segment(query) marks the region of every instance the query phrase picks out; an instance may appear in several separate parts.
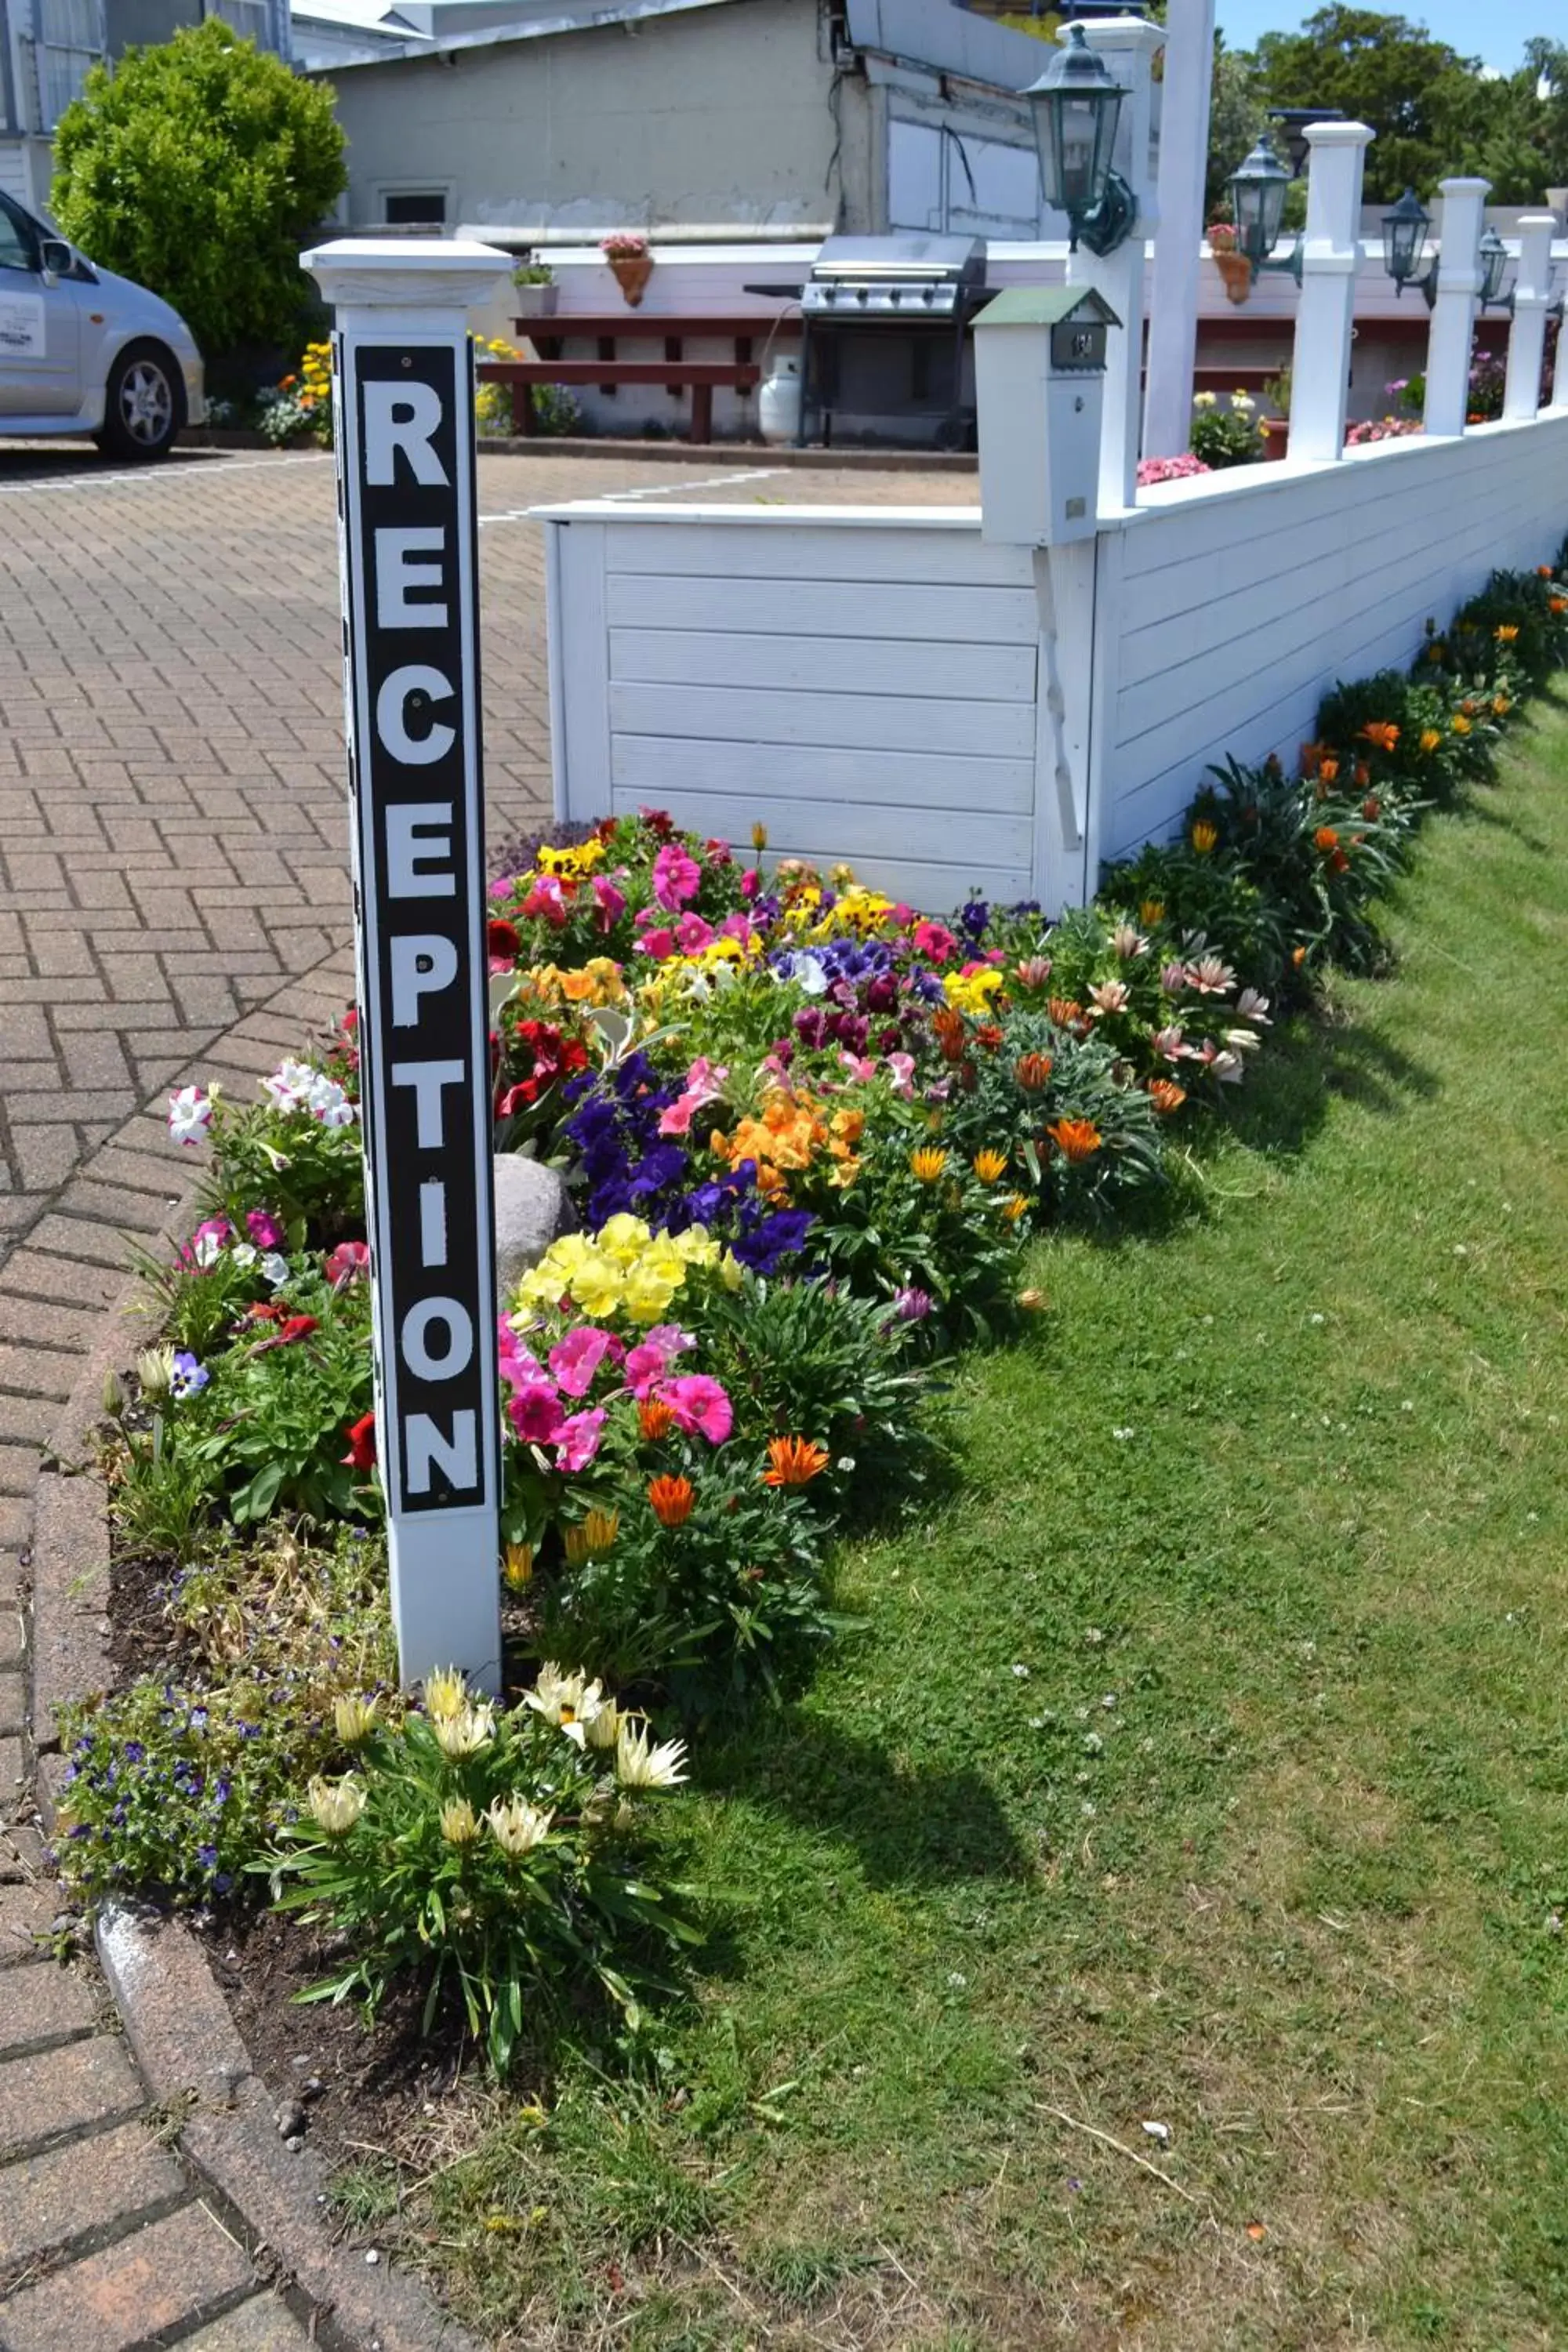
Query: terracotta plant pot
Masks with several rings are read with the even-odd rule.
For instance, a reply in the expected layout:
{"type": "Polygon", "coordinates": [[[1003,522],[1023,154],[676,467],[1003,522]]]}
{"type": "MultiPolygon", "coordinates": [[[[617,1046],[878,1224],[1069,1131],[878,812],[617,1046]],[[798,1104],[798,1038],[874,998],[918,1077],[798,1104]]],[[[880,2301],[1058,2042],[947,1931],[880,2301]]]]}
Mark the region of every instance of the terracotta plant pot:
{"type": "Polygon", "coordinates": [[[1263,442],[1263,455],[1267,460],[1282,461],[1288,454],[1289,423],[1288,417],[1272,417],[1262,419],[1259,427],[1263,442]]]}
{"type": "Polygon", "coordinates": [[[653,256],[646,254],[610,255],[606,257],[628,306],[636,308],[640,305],[654,266],[653,256]]]}
{"type": "Polygon", "coordinates": [[[1232,250],[1215,252],[1213,257],[1231,303],[1239,306],[1247,300],[1252,286],[1252,275],[1249,262],[1244,255],[1232,250]]]}

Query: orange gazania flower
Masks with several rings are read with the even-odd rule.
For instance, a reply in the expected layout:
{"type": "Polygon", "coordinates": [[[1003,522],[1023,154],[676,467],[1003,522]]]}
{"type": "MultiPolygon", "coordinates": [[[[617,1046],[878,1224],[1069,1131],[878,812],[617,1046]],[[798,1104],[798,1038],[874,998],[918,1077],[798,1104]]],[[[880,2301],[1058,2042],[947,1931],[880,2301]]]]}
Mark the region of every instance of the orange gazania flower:
{"type": "Polygon", "coordinates": [[[1075,1000],[1054,996],[1047,1001],[1047,1016],[1057,1027],[1071,1029],[1084,1021],[1084,1007],[1075,1000]]]}
{"type": "Polygon", "coordinates": [[[762,1473],[763,1482],[775,1487],[791,1488],[805,1486],[828,1465],[830,1456],[826,1447],[796,1435],[768,1440],[766,1450],[770,1465],[762,1473]]]}
{"type": "Polygon", "coordinates": [[[1314,845],[1318,851],[1327,856],[1339,847],[1339,836],[1334,828],[1325,825],[1318,828],[1314,835],[1314,845]]]}
{"type": "Polygon", "coordinates": [[[1163,920],[1164,913],[1164,903],[1160,899],[1149,898],[1141,902],[1139,909],[1140,921],[1146,927],[1152,929],[1163,920]]]}
{"type": "Polygon", "coordinates": [[[1317,773],[1323,759],[1328,756],[1328,746],[1320,742],[1315,741],[1301,744],[1300,753],[1301,772],[1304,777],[1311,777],[1317,773]]]}
{"type": "Polygon", "coordinates": [[[1504,694],[1500,693],[1494,697],[1491,707],[1494,715],[1500,718],[1506,716],[1511,707],[1510,698],[1504,694]]]}
{"type": "Polygon", "coordinates": [[[1336,874],[1347,871],[1350,866],[1349,856],[1343,848],[1335,848],[1329,860],[1330,869],[1336,874]]]}
{"type": "Polygon", "coordinates": [[[975,1154],[973,1163],[974,1173],[983,1184],[994,1183],[1004,1173],[1007,1166],[1007,1154],[988,1148],[975,1154]]]}
{"type": "Polygon", "coordinates": [[[994,1053],[999,1049],[1003,1041],[1003,1031],[997,1024],[981,1024],[975,1029],[975,1042],[985,1051],[994,1053]]]}
{"type": "Polygon", "coordinates": [[[647,1491],[649,1504],[661,1525],[671,1529],[683,1526],[690,1516],[695,1501],[695,1489],[690,1480],[682,1475],[665,1475],[651,1480],[647,1491]]]}
{"type": "Polygon", "coordinates": [[[1461,711],[1454,716],[1451,723],[1453,731],[1462,736],[1470,733],[1472,723],[1470,718],[1461,711]]]}
{"type": "Polygon", "coordinates": [[[944,1149],[928,1146],[919,1148],[910,1153],[909,1164],[912,1172],[921,1183],[933,1183],[940,1181],[948,1165],[948,1154],[944,1149]]]}
{"type": "Polygon", "coordinates": [[[1218,831],[1215,825],[1205,820],[1200,820],[1192,826],[1190,836],[1191,845],[1197,855],[1205,856],[1211,853],[1218,843],[1218,831]]]}
{"type": "Polygon", "coordinates": [[[1382,751],[1392,752],[1396,747],[1401,732],[1399,726],[1391,722],[1373,721],[1364,725],[1361,730],[1362,738],[1382,751]]]}
{"type": "Polygon", "coordinates": [[[1536,567],[1536,575],[1542,579],[1550,580],[1552,576],[1552,567],[1549,564],[1542,564],[1536,567]]]}
{"type": "Polygon", "coordinates": [[[650,1397],[638,1402],[637,1412],[640,1431],[645,1441],[657,1442],[667,1436],[674,1424],[674,1414],[670,1406],[659,1399],[650,1397]]]}
{"type": "Polygon", "coordinates": [[[1319,782],[1323,785],[1331,784],[1339,779],[1340,764],[1337,759],[1326,758],[1321,761],[1318,772],[1319,782]]]}
{"type": "Polygon", "coordinates": [[[1564,612],[1568,612],[1568,598],[1554,596],[1549,599],[1549,612],[1555,616],[1561,616],[1564,612]]]}
{"type": "Polygon", "coordinates": [[[1306,945],[1302,944],[1295,947],[1291,952],[1291,963],[1298,968],[1304,964],[1308,954],[1308,949],[1306,945]]]}
{"type": "Polygon", "coordinates": [[[1029,1212],[1032,1204],[1026,1194],[1013,1193],[1002,1204],[1003,1213],[1009,1223],[1016,1223],[1029,1212]]]}
{"type": "Polygon", "coordinates": [[[1020,1087],[1029,1093],[1042,1091],[1048,1083],[1053,1066],[1052,1057],[1037,1052],[1029,1052],[1021,1055],[1015,1067],[1015,1076],[1020,1087]]]}
{"type": "Polygon", "coordinates": [[[950,1062],[957,1062],[963,1058],[966,1047],[963,1017],[952,1008],[942,1008],[932,1014],[932,1026],[944,1058],[950,1062]]]}
{"type": "Polygon", "coordinates": [[[1375,795],[1369,795],[1363,803],[1363,814],[1370,822],[1375,822],[1381,814],[1381,803],[1375,795]]]}
{"type": "Polygon", "coordinates": [[[1497,643],[1507,645],[1514,643],[1520,635],[1520,625],[1505,624],[1498,625],[1494,633],[1497,643]]]}
{"type": "Polygon", "coordinates": [[[1100,1131],[1091,1120],[1063,1118],[1047,1128],[1046,1131],[1068,1160],[1075,1164],[1086,1161],[1101,1148],[1102,1138],[1100,1131]]]}
{"type": "Polygon", "coordinates": [[[1154,1078],[1148,1083],[1148,1093],[1156,1110],[1165,1117],[1173,1114],[1186,1099],[1186,1090],[1174,1081],[1164,1078],[1154,1078]]]}
{"type": "Polygon", "coordinates": [[[1429,728],[1423,730],[1419,740],[1419,749],[1423,754],[1429,754],[1439,747],[1442,738],[1439,730],[1429,728]]]}

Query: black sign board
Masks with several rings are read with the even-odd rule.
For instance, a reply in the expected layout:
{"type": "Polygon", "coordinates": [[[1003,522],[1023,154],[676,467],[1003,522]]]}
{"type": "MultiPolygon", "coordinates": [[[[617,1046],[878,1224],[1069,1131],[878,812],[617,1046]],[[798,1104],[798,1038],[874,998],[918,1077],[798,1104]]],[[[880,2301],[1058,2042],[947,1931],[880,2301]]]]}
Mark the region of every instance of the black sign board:
{"type": "Polygon", "coordinates": [[[499,1427],[495,1327],[490,1094],[478,647],[471,362],[459,337],[382,342],[340,332],[335,341],[355,877],[367,1206],[375,1285],[378,1451],[396,1559],[397,1526],[445,1513],[490,1513],[489,1534],[469,1521],[464,1542],[486,1545],[494,1575],[499,1427]]]}

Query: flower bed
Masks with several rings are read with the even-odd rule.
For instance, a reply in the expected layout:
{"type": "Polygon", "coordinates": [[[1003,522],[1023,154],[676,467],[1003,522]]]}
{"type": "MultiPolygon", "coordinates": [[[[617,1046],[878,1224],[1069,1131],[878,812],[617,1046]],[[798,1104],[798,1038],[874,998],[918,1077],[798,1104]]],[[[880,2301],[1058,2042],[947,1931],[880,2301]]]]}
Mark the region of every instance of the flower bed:
{"type": "Polygon", "coordinates": [[[320,1992],[375,2006],[405,1987],[504,2071],[588,2000],[630,2042],[700,1920],[659,1822],[715,1715],[797,1685],[837,1627],[830,1587],[834,1529],[919,1493],[942,1462],[931,1395],[953,1349],[1010,1329],[1046,1303],[1026,1281],[1029,1237],[1053,1223],[1142,1219],[1192,1190],[1201,1134],[1330,958],[1366,970],[1382,952],[1373,914],[1425,809],[1484,774],[1494,741],[1529,690],[1568,656],[1568,586],[1550,569],[1496,578],[1402,674],[1334,688],[1295,774],[1229,764],[1199,792],[1180,836],[1108,873],[1096,903],[1050,924],[1036,907],[968,903],[945,922],[787,862],[769,871],[647,811],[539,852],[491,892],[497,1142],[561,1165],[581,1214],[508,1300],[496,1338],[503,1389],[509,1704],[498,1708],[441,1678],[413,1706],[393,1691],[374,1456],[353,1023],[267,1079],[253,1107],[187,1087],[171,1100],[171,1133],[211,1142],[208,1212],[172,1265],[149,1270],[163,1330],[115,1407],[110,1459],[121,1557],[162,1564],[170,1663],[74,1719],[58,1858],[77,1889],[218,1906],[266,1890],[339,1944],[320,1992]]]}

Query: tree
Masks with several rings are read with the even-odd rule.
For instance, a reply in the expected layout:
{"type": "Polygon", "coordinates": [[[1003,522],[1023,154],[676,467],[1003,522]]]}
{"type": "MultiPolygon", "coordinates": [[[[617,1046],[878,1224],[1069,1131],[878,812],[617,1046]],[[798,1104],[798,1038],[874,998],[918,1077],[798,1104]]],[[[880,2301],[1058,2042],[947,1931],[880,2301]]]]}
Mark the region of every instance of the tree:
{"type": "Polygon", "coordinates": [[[146,285],[179,310],[208,360],[243,345],[287,343],[296,333],[309,289],[297,263],[301,245],[327,215],[345,184],[342,134],[335,121],[331,86],[298,79],[285,64],[212,17],[159,47],[129,48],[112,73],[97,67],[57,128],[51,206],[64,232],[101,265],[146,285]]]}
{"type": "Polygon", "coordinates": [[[1245,52],[1227,50],[1216,33],[1211,94],[1205,184],[1205,219],[1229,218],[1228,180],[1267,127],[1265,103],[1258,91],[1255,61],[1245,52]]]}
{"type": "Polygon", "coordinates": [[[1464,167],[1463,147],[1471,136],[1459,128],[1468,121],[1479,130],[1479,113],[1488,109],[1479,59],[1464,58],[1416,22],[1335,1],[1310,16],[1298,34],[1264,34],[1255,52],[1258,90],[1265,107],[1336,106],[1348,117],[1368,123],[1377,134],[1365,160],[1365,193],[1368,203],[1395,202],[1407,184],[1428,194],[1439,178],[1464,167]]]}

